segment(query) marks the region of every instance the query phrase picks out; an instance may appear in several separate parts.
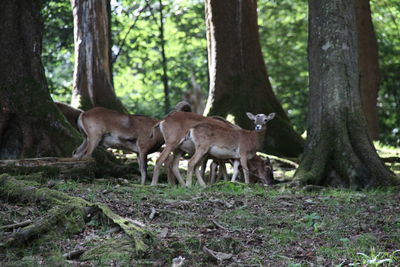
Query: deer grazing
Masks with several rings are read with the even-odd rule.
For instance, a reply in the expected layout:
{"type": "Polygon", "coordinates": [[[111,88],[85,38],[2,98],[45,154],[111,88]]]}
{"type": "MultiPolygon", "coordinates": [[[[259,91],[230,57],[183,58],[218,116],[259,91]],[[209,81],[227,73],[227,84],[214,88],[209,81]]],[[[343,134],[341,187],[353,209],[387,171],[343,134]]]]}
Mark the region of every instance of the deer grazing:
{"type": "Polygon", "coordinates": [[[144,184],[147,176],[147,155],[156,151],[161,147],[164,142],[163,138],[159,130],[153,131],[153,137],[150,137],[153,126],[159,121],[151,117],[139,115],[130,115],[100,107],[95,107],[81,114],[78,119],[78,126],[84,136],[84,141],[73,153],[73,157],[78,159],[90,157],[96,147],[101,144],[107,147],[131,151],[137,153],[138,162],[141,175],[141,184],[144,184]]]}
{"type": "MultiPolygon", "coordinates": [[[[277,182],[274,180],[272,164],[268,158],[264,159],[256,154],[252,159],[248,160],[247,164],[248,163],[250,183],[259,183],[259,182],[263,184],[272,185],[277,182]]],[[[218,160],[214,159],[210,166],[210,183],[213,184],[221,178],[221,175],[227,182],[228,178],[225,165],[226,160],[218,160]],[[218,175],[217,172],[217,167],[218,169],[218,175]]],[[[236,177],[232,177],[231,181],[234,182],[236,181],[236,177]]],[[[204,173],[201,174],[204,176],[204,173]]]]}
{"type": "MultiPolygon", "coordinates": [[[[213,125],[223,127],[227,129],[239,129],[241,128],[222,119],[210,117],[206,117],[193,113],[176,112],[165,117],[165,119],[158,124],[155,128],[159,128],[165,140],[165,147],[158,159],[154,168],[152,183],[152,185],[157,185],[161,165],[166,162],[171,152],[173,152],[173,158],[170,163],[173,173],[181,185],[186,185],[178,169],[180,157],[185,153],[194,154],[194,144],[191,140],[187,140],[186,137],[189,130],[199,124],[206,123],[209,125],[213,125]]],[[[205,185],[204,180],[203,179],[199,180],[200,185],[205,185]]]]}
{"type": "Polygon", "coordinates": [[[275,117],[275,112],[268,115],[262,114],[253,115],[252,113],[246,112],[247,116],[255,123],[255,131],[230,128],[225,125],[221,125],[211,124],[207,122],[200,123],[192,127],[185,138],[185,143],[192,142],[195,147],[195,152],[188,164],[188,172],[186,186],[191,186],[193,173],[195,171],[199,185],[204,185],[204,181],[199,170],[200,165],[206,156],[211,156],[218,159],[234,159],[234,174],[232,180],[234,181],[237,175],[239,162],[242,166],[245,178],[245,183],[250,183],[249,174],[248,161],[254,157],[258,149],[262,146],[265,135],[267,122],[271,120],[275,117]]]}

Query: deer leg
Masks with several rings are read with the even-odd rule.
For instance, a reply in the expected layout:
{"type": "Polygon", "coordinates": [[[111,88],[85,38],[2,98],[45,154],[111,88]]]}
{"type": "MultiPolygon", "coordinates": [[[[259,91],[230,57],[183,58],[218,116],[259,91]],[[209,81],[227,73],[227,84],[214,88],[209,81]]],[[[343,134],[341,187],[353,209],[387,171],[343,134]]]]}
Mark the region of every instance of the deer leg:
{"type": "Polygon", "coordinates": [[[159,157],[156,162],[153,172],[152,182],[151,184],[152,186],[157,185],[160,171],[162,164],[166,161],[169,156],[171,152],[173,147],[176,147],[171,145],[166,145],[164,149],[161,153],[159,157]]]}
{"type": "Polygon", "coordinates": [[[184,152],[180,150],[175,150],[173,154],[172,165],[172,170],[174,177],[176,177],[181,185],[184,186],[185,186],[185,182],[179,170],[179,163],[180,159],[184,153],[184,152]]]}
{"type": "MultiPolygon", "coordinates": [[[[194,169],[198,163],[202,158],[206,152],[199,151],[201,150],[197,148],[196,147],[196,151],[192,157],[189,161],[188,166],[188,170],[186,184],[187,187],[191,187],[192,185],[192,181],[193,173],[194,169]]],[[[203,184],[205,184],[204,181],[203,182],[203,184]]],[[[199,183],[201,183],[200,180],[199,183]]],[[[200,179],[202,180],[204,179],[200,179]]]]}
{"type": "Polygon", "coordinates": [[[240,161],[238,160],[234,160],[233,167],[234,169],[233,174],[231,180],[233,182],[235,182],[238,175],[239,169],[239,165],[240,161]]]}
{"type": "Polygon", "coordinates": [[[207,160],[203,160],[202,164],[201,165],[201,176],[204,177],[205,175],[207,164],[207,160]]]}
{"type": "Polygon", "coordinates": [[[141,175],[141,184],[144,185],[147,177],[147,150],[146,152],[139,148],[139,152],[137,154],[138,162],[141,175]]]}
{"type": "Polygon", "coordinates": [[[242,155],[240,158],[240,164],[241,164],[245,179],[245,183],[248,184],[249,184],[249,170],[247,164],[247,155],[242,155]]]}
{"type": "Polygon", "coordinates": [[[218,165],[214,160],[213,160],[210,166],[210,184],[214,184],[216,181],[216,173],[218,165]]]}
{"type": "Polygon", "coordinates": [[[72,157],[77,159],[80,160],[85,153],[87,149],[87,137],[85,137],[83,142],[82,143],[78,148],[73,151],[73,153],[72,157]]]}
{"type": "Polygon", "coordinates": [[[200,159],[199,163],[195,166],[194,170],[199,184],[202,186],[206,186],[206,184],[202,176],[202,171],[200,169],[201,165],[202,167],[204,163],[205,162],[207,161],[207,157],[205,156],[203,156],[202,159],[200,159]]]}
{"type": "MultiPolygon", "coordinates": [[[[188,164],[188,170],[187,177],[186,186],[190,187],[192,184],[192,180],[193,172],[195,168],[198,164],[199,162],[206,153],[206,150],[202,151],[201,149],[197,148],[195,153],[189,161],[188,164]]],[[[199,183],[202,185],[206,185],[205,184],[203,179],[199,179],[199,183]]]]}
{"type": "Polygon", "coordinates": [[[176,185],[176,179],[173,173],[173,169],[172,171],[173,165],[173,156],[171,155],[169,155],[165,162],[165,164],[167,171],[167,176],[168,184],[171,185],[176,185]]]}
{"type": "Polygon", "coordinates": [[[220,175],[219,180],[222,175],[224,179],[224,181],[228,181],[229,179],[226,167],[225,162],[221,162],[220,164],[219,171],[220,172],[219,175],[219,177],[220,175]]]}
{"type": "Polygon", "coordinates": [[[102,138],[101,136],[95,136],[94,138],[90,138],[88,135],[87,142],[86,151],[83,155],[83,158],[87,158],[91,156],[94,150],[99,144],[102,138]]]}

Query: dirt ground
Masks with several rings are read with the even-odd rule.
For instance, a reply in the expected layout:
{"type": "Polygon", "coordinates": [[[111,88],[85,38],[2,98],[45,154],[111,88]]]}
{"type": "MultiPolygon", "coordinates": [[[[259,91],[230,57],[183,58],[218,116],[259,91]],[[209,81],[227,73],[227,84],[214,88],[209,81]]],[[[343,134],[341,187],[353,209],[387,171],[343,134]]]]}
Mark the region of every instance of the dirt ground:
{"type": "MultiPolygon", "coordinates": [[[[135,180],[120,179],[100,179],[90,183],[77,181],[55,180],[51,183],[52,189],[83,198],[89,201],[105,203],[116,213],[150,230],[154,235],[154,246],[147,254],[135,258],[128,247],[117,242],[130,242],[118,228],[102,223],[94,218],[86,226],[83,232],[63,239],[31,244],[24,249],[16,250],[5,250],[0,253],[0,266],[34,266],[38,265],[77,266],[169,266],[180,257],[184,258],[182,266],[356,266],[350,264],[365,263],[370,259],[391,260],[386,266],[395,266],[399,264],[400,234],[400,194],[396,188],[367,192],[355,192],[347,190],[324,190],[313,192],[290,188],[285,185],[271,187],[224,182],[205,188],[194,187],[190,189],[163,185],[155,187],[137,185],[135,180]],[[65,260],[65,253],[82,250],[87,254],[77,259],[65,260]],[[91,250],[103,246],[108,249],[98,253],[86,253],[91,250]],[[113,247],[119,248],[114,252],[113,247]]],[[[0,205],[0,217],[3,225],[40,218],[46,211],[33,205],[19,204],[10,204],[3,201],[0,205]]],[[[6,239],[10,232],[0,230],[0,237],[6,239]]]]}

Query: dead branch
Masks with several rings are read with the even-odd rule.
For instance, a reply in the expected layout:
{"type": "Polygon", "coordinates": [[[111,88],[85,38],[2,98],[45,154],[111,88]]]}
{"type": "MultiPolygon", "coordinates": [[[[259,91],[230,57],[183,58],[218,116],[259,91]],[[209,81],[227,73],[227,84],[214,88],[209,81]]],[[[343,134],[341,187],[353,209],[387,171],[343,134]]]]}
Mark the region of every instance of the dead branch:
{"type": "Polygon", "coordinates": [[[10,173],[29,174],[33,173],[42,172],[52,174],[57,173],[57,176],[64,178],[68,178],[75,175],[79,174],[79,176],[93,176],[94,170],[96,166],[94,159],[78,160],[71,158],[63,158],[47,157],[45,158],[30,158],[22,159],[4,160],[0,160],[0,173],[10,173]]]}
{"type": "Polygon", "coordinates": [[[70,252],[63,254],[63,257],[68,260],[72,260],[77,259],[87,250],[80,249],[78,250],[70,251],[70,252]]]}
{"type": "Polygon", "coordinates": [[[1,226],[0,229],[1,230],[7,231],[16,229],[30,225],[32,223],[32,219],[31,221],[30,219],[22,222],[21,222],[13,224],[1,226]]]}

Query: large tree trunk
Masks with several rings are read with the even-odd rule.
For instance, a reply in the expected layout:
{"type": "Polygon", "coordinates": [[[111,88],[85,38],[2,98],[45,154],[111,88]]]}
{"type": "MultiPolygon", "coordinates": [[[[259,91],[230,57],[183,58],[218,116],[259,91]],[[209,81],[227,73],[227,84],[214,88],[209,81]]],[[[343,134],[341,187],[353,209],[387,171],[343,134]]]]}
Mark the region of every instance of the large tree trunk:
{"type": "Polygon", "coordinates": [[[349,187],[354,189],[375,187],[390,184],[394,176],[386,167],[377,154],[369,137],[365,118],[362,108],[359,88],[357,38],[357,33],[354,1],[342,0],[309,0],[309,47],[310,95],[308,119],[308,134],[305,151],[299,167],[295,175],[295,180],[303,184],[328,185],[349,187]]]}
{"type": "Polygon", "coordinates": [[[159,29],[160,37],[160,44],[161,48],[162,64],[163,72],[162,79],[164,87],[164,108],[166,115],[170,110],[170,100],[169,95],[170,91],[169,86],[168,71],[167,60],[165,51],[165,47],[164,26],[164,22],[163,7],[162,0],[159,0],[159,19],[160,25],[159,29]]]}
{"type": "Polygon", "coordinates": [[[370,137],[375,140],[379,139],[379,127],[378,123],[377,100],[380,79],[380,75],[378,57],[378,47],[371,16],[371,12],[369,0],[356,0],[356,15],[358,36],[359,62],[360,88],[363,108],[367,123],[370,137]]]}
{"type": "Polygon", "coordinates": [[[110,4],[109,0],[71,0],[73,10],[74,22],[75,57],[74,78],[74,85],[72,100],[72,106],[86,110],[96,106],[100,106],[119,111],[124,112],[125,110],[115,93],[112,80],[111,63],[110,30],[110,4]]]}
{"type": "Polygon", "coordinates": [[[23,157],[58,156],[70,156],[73,150],[79,143],[79,136],[56,107],[51,98],[49,93],[40,56],[42,47],[42,37],[40,17],[40,0],[26,1],[22,0],[4,1],[0,10],[0,49],[1,53],[0,64],[0,159],[11,159],[23,157]]]}
{"type": "Polygon", "coordinates": [[[210,88],[207,106],[205,111],[207,115],[234,116],[235,122],[244,128],[251,129],[251,124],[246,115],[247,111],[254,113],[269,113],[274,112],[278,115],[269,125],[263,151],[273,154],[289,156],[298,156],[303,150],[303,139],[293,130],[288,118],[274,94],[270,85],[260,46],[257,19],[257,5],[256,0],[236,0],[232,1],[206,0],[206,16],[210,82],[210,88]]]}

